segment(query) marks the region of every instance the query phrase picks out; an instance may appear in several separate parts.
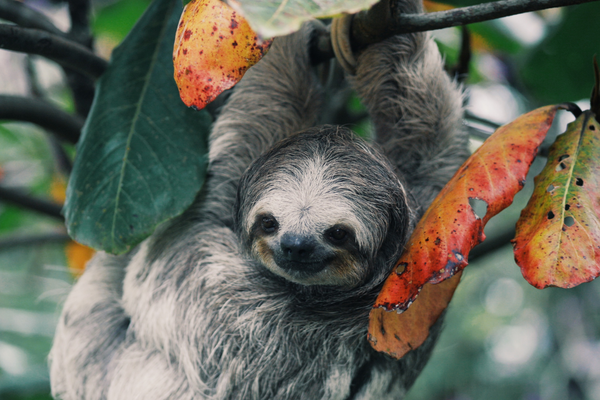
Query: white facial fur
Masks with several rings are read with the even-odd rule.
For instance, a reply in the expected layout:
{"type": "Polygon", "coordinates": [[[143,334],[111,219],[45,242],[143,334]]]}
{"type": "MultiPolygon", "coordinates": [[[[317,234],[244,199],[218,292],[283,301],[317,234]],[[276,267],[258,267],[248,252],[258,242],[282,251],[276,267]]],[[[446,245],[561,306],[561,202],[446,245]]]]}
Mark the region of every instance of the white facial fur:
{"type": "Polygon", "coordinates": [[[332,169],[328,169],[324,160],[317,158],[302,160],[303,165],[296,166],[297,170],[302,172],[297,174],[287,171],[276,174],[273,180],[276,184],[269,185],[251,210],[244,227],[248,233],[259,215],[272,215],[278,223],[277,233],[252,241],[252,252],[272,272],[294,282],[304,284],[339,285],[346,286],[356,284],[361,277],[357,260],[346,250],[337,248],[324,240],[325,232],[337,224],[352,229],[356,245],[359,251],[367,251],[379,238],[373,237],[373,229],[367,229],[366,222],[357,216],[363,214],[368,205],[358,204],[340,194],[349,187],[347,183],[336,182],[332,169]],[[272,257],[266,257],[261,246],[267,244],[272,248],[278,248],[281,236],[287,233],[309,236],[317,240],[319,244],[327,247],[338,255],[338,260],[355,263],[341,267],[339,261],[327,267],[323,270],[309,277],[299,277],[279,267],[272,257]],[[363,207],[362,213],[357,208],[363,207]]]}

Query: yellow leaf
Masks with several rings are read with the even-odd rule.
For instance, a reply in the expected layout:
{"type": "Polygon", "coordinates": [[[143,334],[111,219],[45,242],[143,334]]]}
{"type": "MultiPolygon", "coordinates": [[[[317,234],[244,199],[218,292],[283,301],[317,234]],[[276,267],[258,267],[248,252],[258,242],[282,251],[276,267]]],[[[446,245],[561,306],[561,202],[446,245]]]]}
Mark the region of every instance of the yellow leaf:
{"type": "Polygon", "coordinates": [[[258,62],[267,51],[272,41],[260,41],[245,19],[220,0],[192,0],[184,9],[179,23],[175,41],[173,56],[175,80],[182,100],[187,106],[202,109],[222,92],[234,86],[251,66],[258,62]]]}
{"type": "Polygon", "coordinates": [[[65,253],[67,258],[67,262],[69,270],[74,277],[79,277],[83,272],[87,263],[92,257],[96,251],[89,247],[80,244],[74,241],[70,241],[65,248],[65,253]]]}
{"type": "Polygon", "coordinates": [[[65,179],[60,176],[55,174],[52,179],[50,190],[50,194],[52,199],[57,203],[63,204],[66,199],[66,183],[65,179]]]}

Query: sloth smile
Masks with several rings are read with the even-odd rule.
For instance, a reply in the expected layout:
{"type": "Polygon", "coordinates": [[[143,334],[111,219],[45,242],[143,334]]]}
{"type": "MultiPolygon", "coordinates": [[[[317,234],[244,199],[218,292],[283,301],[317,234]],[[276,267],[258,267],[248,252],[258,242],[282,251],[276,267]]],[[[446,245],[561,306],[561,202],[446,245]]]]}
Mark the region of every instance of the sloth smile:
{"type": "Polygon", "coordinates": [[[296,275],[301,275],[314,274],[319,272],[326,268],[330,260],[324,260],[309,262],[311,261],[299,261],[283,260],[276,258],[275,259],[276,264],[282,269],[289,273],[296,275]]]}

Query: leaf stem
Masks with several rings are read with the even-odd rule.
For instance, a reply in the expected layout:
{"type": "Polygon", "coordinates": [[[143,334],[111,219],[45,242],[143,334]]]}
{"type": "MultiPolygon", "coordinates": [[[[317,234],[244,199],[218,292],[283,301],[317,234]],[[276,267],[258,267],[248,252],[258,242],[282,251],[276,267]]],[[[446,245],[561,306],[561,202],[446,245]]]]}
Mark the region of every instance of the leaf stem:
{"type": "Polygon", "coordinates": [[[26,28],[5,24],[0,24],[0,49],[3,49],[40,55],[50,59],[64,66],[77,71],[93,79],[95,79],[102,75],[108,65],[105,60],[97,56],[91,51],[85,47],[77,43],[54,34],[35,29],[26,28]]]}
{"type": "Polygon", "coordinates": [[[78,141],[84,122],[82,118],[72,115],[61,110],[43,100],[18,96],[0,95],[0,120],[13,120],[34,123],[52,132],[60,139],[74,144],[78,141]]]}

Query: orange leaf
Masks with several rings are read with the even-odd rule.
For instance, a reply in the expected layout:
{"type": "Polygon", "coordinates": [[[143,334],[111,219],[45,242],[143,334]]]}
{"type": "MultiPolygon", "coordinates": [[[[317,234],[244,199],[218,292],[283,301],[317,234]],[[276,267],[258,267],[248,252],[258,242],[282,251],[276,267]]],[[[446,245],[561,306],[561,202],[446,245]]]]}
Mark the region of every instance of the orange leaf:
{"type": "Polygon", "coordinates": [[[596,121],[591,112],[587,111],[580,115],[555,142],[551,147],[545,168],[535,179],[535,189],[530,201],[522,212],[516,228],[516,237],[513,241],[516,262],[521,268],[524,277],[532,285],[540,289],[550,286],[569,288],[592,280],[600,275],[600,124],[596,121]]]}
{"type": "Polygon", "coordinates": [[[52,178],[50,189],[50,195],[53,200],[57,203],[64,204],[66,197],[66,187],[67,185],[65,180],[62,176],[55,174],[52,178]]]}
{"type": "Polygon", "coordinates": [[[438,283],[452,276],[466,266],[470,250],[485,239],[483,229],[488,220],[512,203],[514,195],[523,187],[526,175],[541,143],[550,127],[557,109],[565,107],[554,105],[535,110],[498,129],[461,167],[432,203],[415,229],[407,244],[405,251],[386,281],[373,307],[401,311],[406,310],[415,299],[425,283],[438,283]],[[483,218],[479,218],[472,209],[471,202],[484,201],[488,207],[483,218]]]}
{"type": "Polygon", "coordinates": [[[451,278],[438,284],[425,284],[419,296],[408,310],[400,314],[394,311],[387,311],[382,308],[374,308],[370,313],[369,330],[368,339],[374,349],[380,352],[384,352],[397,359],[402,358],[405,354],[421,345],[429,335],[429,329],[438,319],[449,303],[459,282],[462,272],[458,272],[451,278]]]}
{"type": "Polygon", "coordinates": [[[83,272],[87,263],[92,257],[95,253],[95,250],[91,248],[78,243],[74,241],[70,241],[65,248],[65,253],[67,258],[67,262],[69,270],[74,277],[79,277],[83,272]]]}
{"type": "Polygon", "coordinates": [[[247,69],[259,61],[268,49],[272,41],[264,41],[260,44],[256,34],[250,27],[244,18],[220,0],[193,0],[185,6],[178,26],[173,53],[174,74],[181,98],[187,106],[202,109],[222,92],[234,86],[242,77],[247,69]]]}

